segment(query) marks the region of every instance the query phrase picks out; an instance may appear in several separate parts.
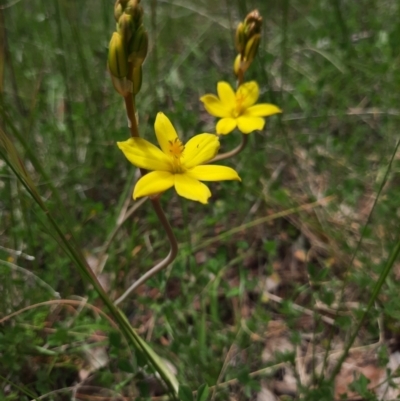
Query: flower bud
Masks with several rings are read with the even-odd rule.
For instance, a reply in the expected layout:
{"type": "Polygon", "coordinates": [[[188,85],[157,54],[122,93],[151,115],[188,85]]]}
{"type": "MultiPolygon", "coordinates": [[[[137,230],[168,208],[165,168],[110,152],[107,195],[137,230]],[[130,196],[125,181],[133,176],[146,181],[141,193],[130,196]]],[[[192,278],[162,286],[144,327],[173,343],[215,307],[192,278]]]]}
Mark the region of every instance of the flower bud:
{"type": "Polygon", "coordinates": [[[127,76],[128,70],[128,61],[123,38],[118,32],[114,32],[111,39],[109,47],[108,58],[108,67],[111,75],[117,78],[122,78],[127,76]]]}
{"type": "Polygon", "coordinates": [[[235,59],[234,61],[233,68],[234,72],[237,77],[239,76],[239,71],[241,67],[241,54],[238,54],[235,59]]]}
{"type": "Polygon", "coordinates": [[[140,4],[140,0],[116,0],[114,7],[114,14],[117,24],[117,32],[114,32],[110,42],[108,57],[108,67],[114,88],[123,96],[125,97],[131,94],[137,94],[140,89],[142,81],[142,70],[141,66],[146,57],[148,48],[148,36],[142,24],[143,20],[143,9],[140,4]]]}
{"type": "Polygon", "coordinates": [[[244,74],[251,64],[257,53],[261,37],[262,18],[257,10],[254,10],[248,14],[243,22],[239,23],[236,31],[235,40],[236,47],[239,53],[234,62],[233,68],[236,76],[240,79],[242,79],[244,74]]]}
{"type": "Polygon", "coordinates": [[[118,32],[123,38],[125,44],[128,44],[135,32],[137,27],[133,19],[130,15],[124,13],[120,18],[118,23],[117,24],[117,28],[118,32]]]}
{"type": "Polygon", "coordinates": [[[236,48],[240,54],[241,53],[244,51],[246,43],[245,26],[241,21],[238,26],[236,30],[235,37],[235,42],[236,48]]]}
{"type": "Polygon", "coordinates": [[[246,35],[249,40],[253,35],[262,33],[261,32],[262,22],[262,18],[259,13],[258,10],[253,10],[253,11],[249,13],[244,20],[246,35]]]}
{"type": "Polygon", "coordinates": [[[132,83],[127,79],[128,71],[128,62],[125,48],[123,38],[118,32],[114,32],[110,42],[109,48],[108,59],[108,67],[113,85],[116,91],[124,97],[128,95],[131,91],[132,83]]]}
{"type": "Polygon", "coordinates": [[[124,11],[124,12],[132,17],[137,25],[139,25],[142,23],[143,15],[143,10],[142,6],[139,5],[140,1],[141,0],[129,0],[129,1],[124,11]]]}
{"type": "Polygon", "coordinates": [[[117,23],[118,23],[119,19],[122,15],[123,14],[129,0],[116,0],[114,7],[114,16],[117,23]]]}
{"type": "Polygon", "coordinates": [[[134,36],[129,45],[128,50],[128,61],[132,63],[134,67],[138,67],[138,66],[142,65],[146,57],[148,49],[148,36],[142,24],[137,30],[134,36]]]}
{"type": "Polygon", "coordinates": [[[244,58],[246,62],[250,65],[250,63],[254,60],[255,56],[256,56],[260,41],[261,35],[259,34],[255,34],[248,40],[244,53],[244,58]]]}
{"type": "Polygon", "coordinates": [[[141,65],[133,69],[132,78],[132,85],[133,83],[132,89],[132,93],[135,95],[140,91],[142,83],[142,67],[141,65]]]}
{"type": "Polygon", "coordinates": [[[118,23],[119,20],[123,13],[123,8],[121,4],[117,1],[114,8],[114,16],[117,23],[118,23]]]}

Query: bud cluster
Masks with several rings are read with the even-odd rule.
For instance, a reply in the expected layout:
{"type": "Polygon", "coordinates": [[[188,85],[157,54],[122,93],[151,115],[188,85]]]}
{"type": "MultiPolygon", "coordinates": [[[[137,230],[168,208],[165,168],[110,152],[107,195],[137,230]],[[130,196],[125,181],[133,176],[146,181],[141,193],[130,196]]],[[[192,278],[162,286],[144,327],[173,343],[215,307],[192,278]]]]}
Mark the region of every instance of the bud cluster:
{"type": "Polygon", "coordinates": [[[143,9],[140,4],[140,0],[116,0],[114,8],[114,15],[116,22],[116,32],[113,33],[109,46],[108,63],[108,67],[115,89],[124,97],[130,93],[137,94],[140,90],[142,79],[142,65],[146,57],[148,48],[148,36],[143,25],[143,9]]]}
{"type": "Polygon", "coordinates": [[[234,71],[237,76],[242,76],[249,67],[257,54],[261,36],[262,18],[257,10],[254,10],[246,16],[245,20],[238,25],[235,36],[235,44],[239,53],[236,58],[234,64],[234,71]]]}

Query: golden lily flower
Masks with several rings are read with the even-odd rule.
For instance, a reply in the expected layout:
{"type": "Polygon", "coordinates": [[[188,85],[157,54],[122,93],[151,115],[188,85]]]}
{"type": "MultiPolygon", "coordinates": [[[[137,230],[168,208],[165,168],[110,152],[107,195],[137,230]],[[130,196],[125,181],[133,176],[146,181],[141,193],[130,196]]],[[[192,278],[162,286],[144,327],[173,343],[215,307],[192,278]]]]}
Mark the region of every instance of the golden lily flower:
{"type": "Polygon", "coordinates": [[[217,135],[205,133],[194,136],[184,145],[180,140],[171,122],[162,112],[157,114],[155,125],[155,133],[161,149],[142,138],[131,138],[117,144],[129,161],[136,166],[151,171],[140,178],[134,189],[133,198],[155,195],[161,193],[174,186],[178,194],[183,197],[206,204],[211,193],[208,187],[199,181],[241,180],[236,171],[226,166],[210,165],[203,165],[217,154],[220,145],[217,135]]]}
{"type": "Polygon", "coordinates": [[[217,86],[218,97],[212,94],[206,94],[200,98],[208,112],[212,115],[221,118],[216,125],[216,130],[217,134],[228,134],[237,127],[243,134],[248,134],[255,130],[260,130],[264,128],[265,122],[264,117],[283,112],[277,106],[265,103],[259,104],[255,104],[259,97],[259,85],[254,81],[248,82],[241,85],[235,93],[231,86],[226,82],[220,81],[217,86]]]}

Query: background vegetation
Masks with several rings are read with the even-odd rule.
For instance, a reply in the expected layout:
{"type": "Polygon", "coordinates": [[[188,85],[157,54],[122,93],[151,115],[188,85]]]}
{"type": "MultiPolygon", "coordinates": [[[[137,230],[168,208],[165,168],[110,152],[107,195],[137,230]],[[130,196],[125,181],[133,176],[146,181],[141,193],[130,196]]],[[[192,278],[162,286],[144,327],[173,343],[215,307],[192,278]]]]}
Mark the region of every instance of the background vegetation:
{"type": "MultiPolygon", "coordinates": [[[[230,1],[144,0],[145,22],[151,41],[138,103],[141,135],[154,142],[154,118],[162,110],[185,139],[199,132],[212,132],[215,123],[198,100],[201,95],[214,92],[220,79],[234,84],[232,64],[235,55],[233,36],[236,25],[251,9],[258,8],[265,22],[258,58],[245,77],[259,81],[262,101],[278,104],[285,114],[269,118],[265,131],[251,134],[247,149],[228,163],[240,172],[242,184],[227,182],[210,185],[213,195],[207,206],[180,199],[170,190],[161,199],[180,244],[180,254],[172,266],[149,281],[121,305],[130,322],[177,374],[179,381],[193,391],[207,383],[216,399],[245,400],[271,396],[331,401],[346,392],[362,399],[388,399],[391,389],[382,390],[381,380],[395,388],[395,367],[385,373],[399,346],[400,266],[388,258],[399,242],[399,166],[397,150],[400,90],[400,3],[394,0],[230,1]],[[355,347],[348,372],[334,370],[338,353],[347,347],[355,347]],[[364,366],[373,366],[380,379],[375,382],[364,366]]],[[[0,42],[1,126],[14,143],[43,200],[64,231],[74,237],[113,300],[168,252],[168,244],[150,204],[145,203],[120,227],[107,250],[104,244],[118,225],[118,217],[132,204],[131,191],[137,173],[114,144],[129,137],[122,99],[113,89],[106,69],[107,47],[114,28],[113,0],[57,0],[1,1],[0,42]]],[[[81,279],[74,264],[63,251],[43,213],[0,158],[0,319],[29,306],[34,306],[0,324],[0,399],[98,400],[161,396],[163,387],[132,352],[104,314],[97,293],[81,279]],[[70,303],[37,304],[59,298],[75,300],[70,303]]],[[[223,138],[224,151],[241,141],[237,133],[223,138]]],[[[191,400],[189,390],[181,398],[191,400]]]]}

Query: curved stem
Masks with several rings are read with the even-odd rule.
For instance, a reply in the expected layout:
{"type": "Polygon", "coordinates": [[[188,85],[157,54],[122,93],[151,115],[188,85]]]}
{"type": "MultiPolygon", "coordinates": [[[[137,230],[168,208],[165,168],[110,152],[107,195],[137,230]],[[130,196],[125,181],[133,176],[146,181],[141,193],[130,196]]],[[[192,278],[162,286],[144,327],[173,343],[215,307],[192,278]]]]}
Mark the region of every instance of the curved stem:
{"type": "Polygon", "coordinates": [[[242,134],[242,140],[241,144],[232,150],[218,155],[212,159],[209,163],[218,161],[226,159],[234,156],[242,151],[245,147],[248,141],[248,135],[246,134],[242,134]]]}
{"type": "Polygon", "coordinates": [[[135,290],[153,276],[160,271],[166,267],[174,260],[177,255],[178,249],[178,244],[171,227],[164,213],[160,204],[159,199],[151,199],[152,204],[155,211],[158,217],[166,232],[171,245],[170,251],[166,258],[164,259],[148,271],[136,281],[125,291],[123,295],[118,298],[113,304],[117,305],[122,302],[129,294],[135,290]]]}

